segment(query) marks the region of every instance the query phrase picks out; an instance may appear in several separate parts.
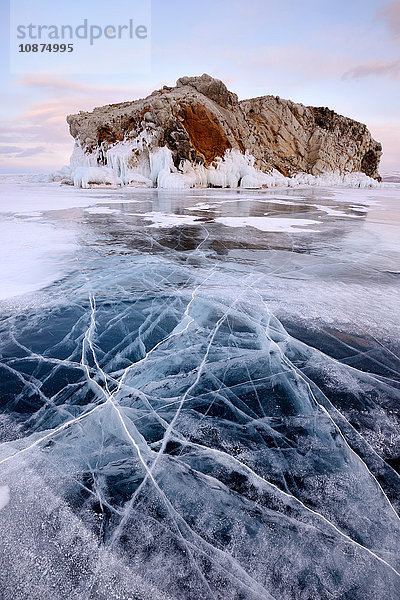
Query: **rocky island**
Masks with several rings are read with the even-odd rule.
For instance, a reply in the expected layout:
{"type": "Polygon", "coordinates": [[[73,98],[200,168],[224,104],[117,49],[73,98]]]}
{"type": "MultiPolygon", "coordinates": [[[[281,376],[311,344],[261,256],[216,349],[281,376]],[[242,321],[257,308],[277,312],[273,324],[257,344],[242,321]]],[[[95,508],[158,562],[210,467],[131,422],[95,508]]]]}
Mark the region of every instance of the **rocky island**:
{"type": "Polygon", "coordinates": [[[181,77],[174,87],[164,87],[143,99],[95,108],[92,112],[81,112],[67,117],[71,135],[76,139],[70,166],[57,174],[59,180],[81,187],[96,185],[124,185],[180,188],[201,186],[257,188],[285,184],[311,183],[322,176],[341,182],[371,185],[380,180],[378,169],[383,147],[372,138],[366,125],[338,114],[326,107],[310,107],[271,95],[239,101],[237,95],[229,91],[222,81],[205,74],[198,77],[181,77]]]}

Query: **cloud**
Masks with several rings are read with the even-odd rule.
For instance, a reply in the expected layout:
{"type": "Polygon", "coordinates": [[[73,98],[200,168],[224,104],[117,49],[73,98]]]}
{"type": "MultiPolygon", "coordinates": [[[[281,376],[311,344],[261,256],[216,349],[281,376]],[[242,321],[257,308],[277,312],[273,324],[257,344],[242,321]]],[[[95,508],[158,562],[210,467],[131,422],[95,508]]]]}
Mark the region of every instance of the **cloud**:
{"type": "Polygon", "coordinates": [[[0,146],[0,155],[7,156],[11,158],[23,158],[33,156],[43,152],[47,149],[43,146],[38,146],[29,148],[25,148],[18,146],[0,146]]]}
{"type": "Polygon", "coordinates": [[[0,121],[0,142],[4,143],[3,149],[12,149],[8,152],[0,150],[0,157],[7,161],[7,168],[13,161],[18,168],[25,158],[27,166],[59,167],[67,162],[73,146],[73,139],[69,134],[66,118],[67,115],[83,110],[91,111],[95,107],[117,102],[126,101],[145,96],[152,90],[138,87],[113,87],[94,85],[84,82],[61,77],[56,77],[44,74],[33,74],[19,78],[13,85],[28,93],[30,97],[34,96],[37,100],[24,107],[22,112],[11,119],[0,121]],[[10,143],[17,144],[11,147],[10,143]]]}
{"type": "Polygon", "coordinates": [[[396,80],[400,80],[400,60],[390,61],[380,60],[382,61],[374,61],[359,65],[345,72],[342,77],[344,79],[358,79],[371,76],[384,76],[396,80]]]}
{"type": "Polygon", "coordinates": [[[26,149],[16,154],[16,158],[28,157],[36,155],[41,153],[45,151],[47,149],[43,146],[36,146],[38,147],[30,148],[26,149]]]}
{"type": "Polygon", "coordinates": [[[137,88],[97,86],[58,77],[38,74],[23,77],[17,80],[14,85],[25,87],[31,90],[42,92],[46,99],[34,102],[25,107],[23,112],[11,120],[0,122],[0,141],[22,143],[31,142],[52,144],[57,143],[71,146],[73,141],[69,134],[65,116],[84,110],[90,111],[95,107],[117,102],[130,100],[147,94],[150,90],[137,88]]]}
{"type": "Polygon", "coordinates": [[[392,33],[396,37],[400,37],[400,0],[393,0],[393,1],[383,6],[376,14],[376,19],[383,19],[387,27],[392,33]]]}
{"type": "Polygon", "coordinates": [[[15,143],[24,143],[37,140],[38,132],[38,126],[24,124],[19,121],[21,120],[0,121],[0,143],[6,143],[11,141],[15,143]]]}
{"type": "Polygon", "coordinates": [[[1,146],[0,149],[0,154],[4,154],[8,155],[9,154],[13,154],[20,151],[20,148],[16,146],[1,146]]]}
{"type": "Polygon", "coordinates": [[[18,79],[12,84],[15,86],[24,86],[40,90],[45,90],[47,95],[50,93],[57,95],[61,93],[69,95],[76,95],[94,97],[106,97],[112,99],[109,101],[121,101],[121,97],[130,100],[145,96],[151,91],[146,87],[106,86],[93,85],[88,83],[82,82],[60,77],[43,74],[29,74],[18,79]]]}

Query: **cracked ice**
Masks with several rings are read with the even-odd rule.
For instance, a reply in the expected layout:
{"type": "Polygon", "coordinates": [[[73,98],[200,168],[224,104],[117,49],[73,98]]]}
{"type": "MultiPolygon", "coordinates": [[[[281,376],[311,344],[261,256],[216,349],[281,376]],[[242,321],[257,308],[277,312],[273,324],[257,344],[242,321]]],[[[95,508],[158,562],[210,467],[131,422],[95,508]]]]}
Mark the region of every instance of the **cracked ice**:
{"type": "MultiPolygon", "coordinates": [[[[327,598],[393,600],[400,597],[398,448],[400,381],[398,333],[395,317],[399,291],[394,262],[399,255],[390,229],[364,219],[370,208],[398,191],[372,192],[351,189],[346,200],[331,190],[249,195],[200,191],[183,195],[127,192],[116,199],[108,192],[94,199],[108,206],[88,210],[45,211],[34,224],[74,232],[74,246],[66,249],[65,264],[57,263],[55,280],[39,293],[2,305],[0,336],[1,364],[0,465],[0,591],[4,598],[183,599],[310,600],[327,598]],[[265,219],[266,209],[270,218],[291,221],[286,229],[251,225],[253,219],[265,219]],[[312,233],[300,225],[304,217],[319,224],[312,233]],[[364,207],[360,217],[354,217],[354,206],[364,207]],[[225,224],[234,214],[234,227],[225,224]]],[[[11,218],[29,228],[30,217],[17,214],[11,218]]]]}

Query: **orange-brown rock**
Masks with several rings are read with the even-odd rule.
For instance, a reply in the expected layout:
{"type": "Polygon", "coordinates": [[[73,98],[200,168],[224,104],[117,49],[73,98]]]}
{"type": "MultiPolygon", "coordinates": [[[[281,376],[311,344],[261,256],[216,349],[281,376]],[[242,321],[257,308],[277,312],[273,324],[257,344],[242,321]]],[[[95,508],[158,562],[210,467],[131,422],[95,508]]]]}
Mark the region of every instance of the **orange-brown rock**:
{"type": "Polygon", "coordinates": [[[202,104],[189,104],[181,103],[182,124],[189,137],[190,142],[199,154],[203,155],[206,165],[210,164],[215,158],[223,156],[226,150],[231,148],[232,146],[227,136],[216,115],[209,110],[202,104]]]}

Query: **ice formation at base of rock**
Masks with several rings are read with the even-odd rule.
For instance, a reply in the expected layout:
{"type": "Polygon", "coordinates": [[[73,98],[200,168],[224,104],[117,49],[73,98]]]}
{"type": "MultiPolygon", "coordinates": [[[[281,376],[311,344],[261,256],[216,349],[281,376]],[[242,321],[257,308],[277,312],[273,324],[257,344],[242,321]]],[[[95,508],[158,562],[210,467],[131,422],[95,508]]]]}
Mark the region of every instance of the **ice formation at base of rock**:
{"type": "Polygon", "coordinates": [[[322,186],[333,185],[367,188],[381,186],[379,182],[361,172],[354,172],[342,174],[338,172],[328,173],[317,176],[306,173],[299,173],[291,177],[285,177],[275,169],[266,174],[254,166],[255,159],[247,150],[244,154],[237,150],[226,150],[223,157],[217,157],[209,167],[182,160],[178,168],[174,164],[172,151],[165,146],[149,150],[148,145],[152,136],[143,131],[137,138],[117,143],[105,150],[101,145],[96,153],[89,154],[84,152],[79,144],[75,145],[69,167],[64,167],[51,175],[51,180],[84,188],[99,186],[112,186],[155,187],[163,189],[181,189],[197,187],[233,188],[256,189],[275,187],[296,187],[300,185],[322,186]],[[103,161],[106,166],[98,166],[103,161]]]}

